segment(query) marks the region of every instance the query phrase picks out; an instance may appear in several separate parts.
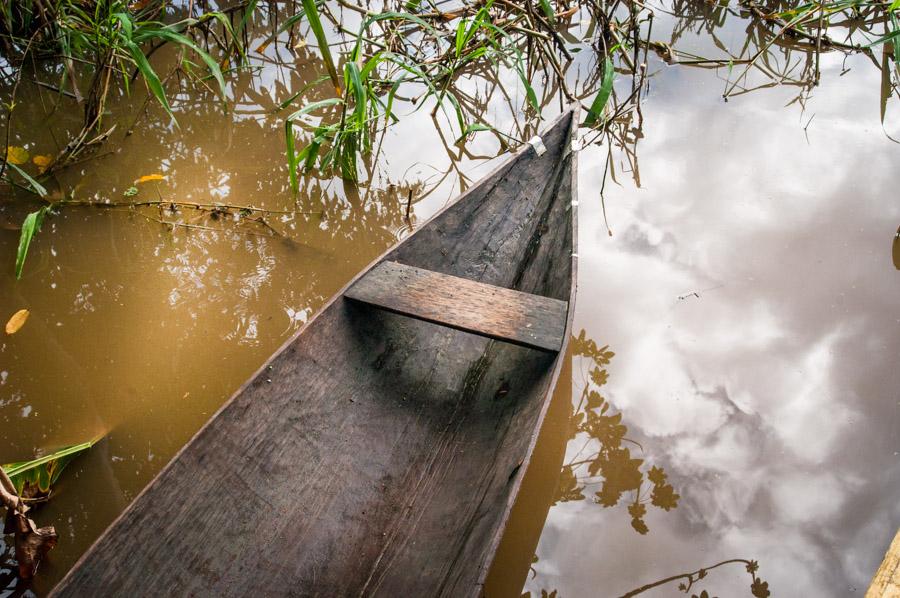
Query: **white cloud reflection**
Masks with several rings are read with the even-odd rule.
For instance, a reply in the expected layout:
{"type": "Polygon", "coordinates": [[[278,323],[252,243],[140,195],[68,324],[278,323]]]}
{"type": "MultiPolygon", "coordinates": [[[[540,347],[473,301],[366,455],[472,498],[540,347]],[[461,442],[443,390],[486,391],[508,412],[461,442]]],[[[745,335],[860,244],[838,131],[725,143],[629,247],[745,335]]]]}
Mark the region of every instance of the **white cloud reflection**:
{"type": "MultiPolygon", "coordinates": [[[[858,89],[877,89],[877,74],[859,69],[854,87],[845,79],[818,89],[811,110],[819,110],[807,144],[795,110],[783,108],[785,94],[776,89],[724,104],[713,95],[690,95],[705,74],[666,70],[655,83],[658,94],[644,108],[646,135],[639,148],[643,188],[608,186],[606,208],[615,236],[608,238],[595,189],[599,190],[606,148],[589,148],[580,155],[581,220],[578,325],[615,352],[606,393],[650,458],[662,462],[682,499],[675,511],[650,513],[648,536],[634,534],[622,505],[608,509],[584,500],[551,508],[538,551],[537,575],[525,589],[558,589],[561,596],[615,595],[655,580],[731,558],[758,559],[774,596],[843,596],[864,590],[900,520],[900,510],[884,496],[897,496],[900,480],[884,471],[887,463],[897,472],[897,393],[896,355],[900,353],[896,301],[900,293],[900,277],[890,270],[889,240],[900,218],[894,185],[883,174],[890,171],[899,150],[876,130],[878,109],[859,111],[858,89]]],[[[707,588],[728,596],[749,595],[749,576],[740,571],[711,574],[707,588]]],[[[678,591],[672,585],[657,595],[669,596],[678,591]]]]}

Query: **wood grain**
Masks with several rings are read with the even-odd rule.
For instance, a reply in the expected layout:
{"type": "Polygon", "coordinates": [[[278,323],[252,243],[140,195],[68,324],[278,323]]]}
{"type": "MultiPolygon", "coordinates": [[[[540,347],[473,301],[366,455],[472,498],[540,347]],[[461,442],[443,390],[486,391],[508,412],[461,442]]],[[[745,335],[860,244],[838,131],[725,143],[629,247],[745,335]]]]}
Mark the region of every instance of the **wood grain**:
{"type": "MultiPolygon", "coordinates": [[[[504,343],[344,300],[342,291],[236,393],[113,524],[54,590],[57,596],[247,596],[479,596],[559,370],[560,355],[504,343]]],[[[573,155],[569,146],[575,117],[568,111],[544,133],[545,155],[525,147],[373,265],[388,260],[478,282],[569,302],[570,327],[574,281],[573,155]]]]}
{"type": "Polygon", "coordinates": [[[899,529],[884,557],[883,561],[874,576],[865,598],[900,598],[900,531],[899,529]]]}
{"type": "Polygon", "coordinates": [[[548,351],[559,351],[563,344],[568,308],[568,302],[482,283],[389,261],[377,265],[345,292],[345,297],[397,313],[452,328],[532,348],[548,351]]]}

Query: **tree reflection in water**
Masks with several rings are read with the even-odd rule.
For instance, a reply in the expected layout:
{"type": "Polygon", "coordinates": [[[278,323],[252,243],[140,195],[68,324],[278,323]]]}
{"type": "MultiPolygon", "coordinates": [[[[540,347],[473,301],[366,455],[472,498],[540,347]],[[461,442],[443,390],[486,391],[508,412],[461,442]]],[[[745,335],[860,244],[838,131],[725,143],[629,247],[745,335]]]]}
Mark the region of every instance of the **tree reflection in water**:
{"type": "MultiPolygon", "coordinates": [[[[654,465],[647,469],[644,459],[635,457],[627,443],[643,451],[643,447],[630,437],[621,412],[616,412],[599,391],[607,384],[609,376],[607,368],[615,354],[607,345],[601,347],[582,330],[570,342],[570,350],[581,365],[584,383],[570,423],[569,443],[581,441],[581,446],[562,468],[553,504],[585,500],[588,488],[599,485],[600,489],[593,493],[593,501],[607,509],[625,501],[633,530],[644,536],[650,531],[645,519],[648,504],[667,512],[677,508],[680,496],[669,482],[664,468],[654,465]]],[[[649,583],[623,594],[621,598],[629,598],[659,587],[678,582],[678,590],[695,598],[716,598],[706,590],[694,589],[715,569],[730,565],[742,565],[750,578],[749,594],[755,598],[770,598],[769,584],[758,575],[758,561],[738,558],[725,560],[696,570],[677,574],[649,583]]],[[[562,598],[557,590],[540,589],[540,598],[562,598]]],[[[532,598],[532,591],[525,591],[521,598],[532,598]]],[[[532,565],[539,560],[535,555],[532,565]]]]}
{"type": "Polygon", "coordinates": [[[594,502],[607,508],[616,506],[625,498],[633,529],[642,535],[648,533],[649,529],[644,519],[648,504],[668,512],[677,507],[680,496],[669,482],[663,468],[653,465],[648,471],[643,459],[633,457],[629,443],[643,452],[643,446],[627,437],[628,429],[622,422],[622,414],[613,411],[608,401],[599,392],[608,380],[607,366],[615,354],[606,346],[600,347],[582,331],[571,342],[573,356],[581,358],[581,364],[587,364],[588,374],[571,421],[570,441],[583,439],[583,445],[562,469],[554,504],[586,499],[584,491],[590,487],[600,485],[600,489],[594,493],[594,502]]]}

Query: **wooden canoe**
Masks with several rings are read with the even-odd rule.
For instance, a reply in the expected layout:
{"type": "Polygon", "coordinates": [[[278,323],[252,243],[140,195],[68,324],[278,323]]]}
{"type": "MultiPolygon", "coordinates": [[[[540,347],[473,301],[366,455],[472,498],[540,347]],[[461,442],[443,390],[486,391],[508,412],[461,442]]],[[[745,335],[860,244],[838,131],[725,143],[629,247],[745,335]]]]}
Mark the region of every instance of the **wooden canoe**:
{"type": "Polygon", "coordinates": [[[350,282],[295,336],[287,342],[210,420],[95,543],[53,591],[56,596],[235,596],[258,595],[321,596],[479,596],[527,465],[559,371],[570,332],[575,286],[576,155],[571,148],[577,117],[574,107],[552,122],[537,144],[527,145],[350,282]]]}

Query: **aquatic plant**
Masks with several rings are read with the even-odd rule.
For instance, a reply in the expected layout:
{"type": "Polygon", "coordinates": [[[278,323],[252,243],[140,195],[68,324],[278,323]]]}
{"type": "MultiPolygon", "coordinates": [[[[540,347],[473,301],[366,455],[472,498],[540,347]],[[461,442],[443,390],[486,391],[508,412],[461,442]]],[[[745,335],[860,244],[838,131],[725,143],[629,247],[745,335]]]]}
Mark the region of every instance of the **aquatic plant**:
{"type": "MultiPolygon", "coordinates": [[[[554,101],[579,101],[585,105],[583,125],[593,130],[583,143],[616,143],[625,149],[628,169],[639,185],[640,172],[633,147],[640,137],[640,104],[651,50],[672,65],[726,70],[726,99],[776,82],[801,87],[800,104],[819,79],[819,54],[831,51],[874,55],[873,50],[885,44],[882,118],[890,95],[896,93],[900,54],[897,2],[758,3],[746,0],[738,5],[709,6],[708,21],[723,20],[728,15],[751,16],[753,44],[725,57],[697,57],[677,49],[679,29],[666,42],[653,39],[653,6],[605,0],[542,1],[535,4],[490,0],[444,9],[426,2],[408,1],[399,8],[378,2],[362,6],[347,0],[299,0],[278,8],[252,0],[217,10],[196,11],[194,4],[115,0],[87,4],[73,0],[56,0],[39,4],[23,0],[8,0],[0,5],[0,54],[7,59],[7,77],[14,81],[6,106],[7,159],[0,164],[0,179],[46,200],[48,195],[42,180],[107,139],[111,130],[102,130],[110,94],[128,93],[138,78],[176,124],[166,87],[173,75],[185,75],[200,86],[212,81],[219,98],[227,98],[226,65],[250,66],[255,59],[247,48],[247,30],[275,17],[275,26],[255,49],[257,55],[280,41],[315,39],[323,73],[282,100],[279,110],[293,109],[284,120],[285,151],[291,189],[299,190],[298,175],[316,170],[327,176],[334,172],[351,181],[361,180],[360,159],[374,150],[376,136],[401,119],[396,106],[415,111],[428,107],[433,118],[442,115],[452,132],[452,142],[460,146],[481,131],[495,135],[503,147],[520,142],[536,132],[542,112],[554,101]],[[54,156],[34,156],[35,170],[8,141],[21,76],[28,61],[55,65],[58,84],[39,83],[81,103],[84,114],[82,129],[54,156]],[[521,104],[523,125],[511,136],[487,116],[479,85],[488,82],[495,88],[515,80],[515,88],[501,91],[521,104]],[[176,58],[163,73],[153,56],[164,45],[175,49],[176,58]],[[571,76],[577,52],[591,50],[587,76],[571,76]],[[777,58],[796,49],[809,57],[798,71],[797,60],[777,58]]],[[[35,226],[24,226],[15,268],[20,276],[28,247],[45,212],[32,211],[27,216],[35,226]]],[[[697,8],[675,3],[676,12],[696,12],[697,8]]],[[[610,160],[604,170],[613,181],[617,171],[610,160]]],[[[605,202],[605,175],[599,198],[605,202]]]]}
{"type": "Polygon", "coordinates": [[[51,488],[69,462],[95,444],[99,438],[87,442],[62,448],[49,454],[32,460],[7,464],[0,467],[0,502],[7,509],[4,533],[15,535],[15,554],[20,579],[27,580],[33,577],[41,560],[56,544],[58,536],[53,526],[39,527],[28,515],[33,503],[49,499],[51,488]]]}
{"type": "Polygon", "coordinates": [[[3,470],[12,483],[18,496],[26,500],[41,500],[49,497],[52,485],[56,483],[65,467],[75,458],[92,447],[101,438],[96,438],[89,441],[60,448],[48,454],[31,460],[1,465],[3,470]]]}
{"type": "MultiPolygon", "coordinates": [[[[303,8],[322,51],[322,59],[340,96],[308,102],[285,119],[286,148],[292,188],[296,191],[298,166],[309,172],[314,166],[326,172],[334,168],[346,179],[357,180],[357,156],[371,150],[371,139],[376,130],[399,120],[392,108],[400,88],[409,93],[414,111],[432,103],[432,117],[441,111],[456,128],[455,137],[459,143],[478,131],[498,131],[479,114],[468,114],[459,96],[458,81],[474,73],[484,79],[499,77],[504,70],[515,73],[531,115],[538,118],[543,107],[532,81],[552,75],[553,83],[570,102],[577,98],[568,88],[561,59],[573,59],[557,29],[579,11],[579,7],[556,9],[545,0],[538,12],[532,5],[489,0],[445,12],[412,1],[406,4],[407,11],[374,11],[343,1],[338,4],[362,15],[358,30],[352,34],[335,22],[346,35],[335,43],[346,50],[342,81],[337,81],[326,30],[317,5],[307,0],[303,8]],[[331,109],[311,131],[311,140],[299,151],[295,150],[294,129],[304,124],[300,117],[325,109],[331,109]]],[[[597,125],[612,90],[612,63],[606,59],[602,84],[588,111],[587,125],[597,125]]],[[[581,5],[599,7],[600,3],[585,2],[581,5]]]]}

